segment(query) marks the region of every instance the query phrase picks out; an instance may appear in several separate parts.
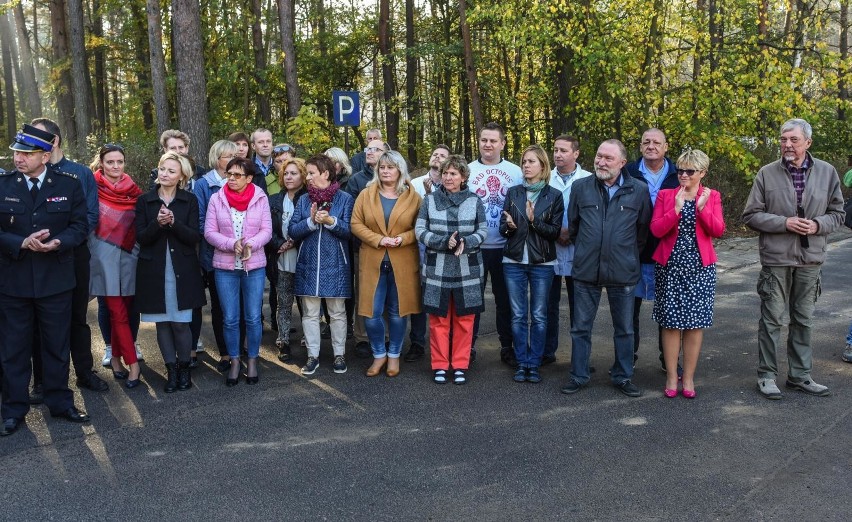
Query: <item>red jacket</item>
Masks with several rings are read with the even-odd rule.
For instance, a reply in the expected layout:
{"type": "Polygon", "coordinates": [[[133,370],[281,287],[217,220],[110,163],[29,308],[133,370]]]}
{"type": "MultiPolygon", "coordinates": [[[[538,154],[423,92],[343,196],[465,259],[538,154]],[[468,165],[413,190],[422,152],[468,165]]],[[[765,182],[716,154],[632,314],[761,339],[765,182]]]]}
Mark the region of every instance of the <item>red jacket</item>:
{"type": "MultiPolygon", "coordinates": [[[[650,229],[651,233],[656,237],[660,238],[660,242],[652,258],[662,265],[666,265],[676,243],[680,214],[675,212],[675,197],[680,188],[660,190],[654,209],[650,229]]],[[[711,194],[703,210],[697,212],[696,225],[697,243],[703,266],[707,266],[718,261],[712,242],[712,238],[717,238],[722,236],[725,230],[720,193],[711,189],[711,194]]],[[[703,190],[703,186],[699,185],[699,194],[703,190]]]]}

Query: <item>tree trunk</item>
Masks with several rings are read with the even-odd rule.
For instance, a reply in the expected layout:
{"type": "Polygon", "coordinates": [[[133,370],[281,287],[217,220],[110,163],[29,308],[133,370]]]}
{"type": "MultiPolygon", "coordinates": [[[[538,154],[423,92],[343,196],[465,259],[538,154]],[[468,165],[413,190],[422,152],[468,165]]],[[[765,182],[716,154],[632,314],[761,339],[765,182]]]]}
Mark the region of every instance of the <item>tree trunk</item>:
{"type": "Polygon", "coordinates": [[[478,86],[476,71],[474,64],[471,40],[470,31],[466,18],[466,0],[458,0],[458,6],[460,18],[460,25],[463,43],[463,52],[466,77],[470,93],[470,105],[473,113],[475,129],[475,134],[478,136],[480,130],[484,124],[484,120],[478,86]]]}
{"type": "Polygon", "coordinates": [[[18,98],[22,98],[19,108],[24,113],[24,118],[26,119],[27,104],[22,100],[26,98],[24,94],[25,89],[20,68],[20,60],[17,42],[15,35],[14,23],[11,12],[7,12],[0,14],[0,30],[5,34],[1,35],[8,40],[6,40],[11,59],[11,64],[15,86],[18,94],[18,98]]]}
{"type": "Polygon", "coordinates": [[[301,95],[297,70],[297,59],[295,47],[295,25],[294,20],[295,0],[277,0],[282,49],[284,56],[283,65],[287,96],[287,113],[290,118],[296,117],[301,107],[301,95]]]}
{"type": "Polygon", "coordinates": [[[149,57],[154,105],[157,123],[157,133],[159,134],[171,127],[171,113],[166,84],[166,71],[163,53],[162,32],[162,21],[159,0],[146,0],[146,11],[148,26],[148,37],[149,57]]]}
{"type": "Polygon", "coordinates": [[[29,38],[27,33],[22,4],[18,3],[14,9],[14,16],[17,32],[19,53],[20,53],[22,81],[24,89],[21,99],[26,101],[26,107],[25,114],[29,114],[33,117],[38,117],[42,115],[42,110],[38,86],[35,73],[35,64],[29,38]]]}
{"type": "Polygon", "coordinates": [[[173,12],[173,33],[181,36],[174,39],[175,70],[177,82],[178,102],[178,116],[180,129],[191,136],[190,153],[199,165],[206,165],[206,160],[210,145],[206,81],[199,4],[197,0],[172,0],[173,12]]]}
{"type": "Polygon", "coordinates": [[[652,83],[655,68],[654,63],[659,55],[662,37],[660,33],[660,27],[659,20],[663,10],[662,0],[654,0],[648,36],[645,43],[644,56],[642,65],[641,96],[642,112],[644,121],[637,122],[639,127],[636,129],[640,132],[651,123],[651,100],[654,91],[652,83]]]}
{"type": "Polygon", "coordinates": [[[842,0],[840,3],[840,37],[839,41],[840,59],[838,63],[838,95],[839,101],[837,113],[837,119],[841,121],[846,121],[846,106],[849,99],[849,93],[847,83],[847,78],[849,74],[848,60],[849,56],[848,34],[849,26],[848,15],[849,7],[848,0],[842,0]]]}
{"type": "Polygon", "coordinates": [[[133,50],[135,57],[134,68],[138,86],[141,96],[141,107],[143,119],[143,125],[146,130],[151,130],[154,126],[154,109],[152,105],[152,85],[151,81],[150,52],[148,45],[147,15],[143,13],[141,4],[137,2],[129,2],[133,22],[135,46],[133,50]]]}
{"type": "Polygon", "coordinates": [[[399,142],[399,109],[396,99],[396,84],[394,70],[394,63],[391,45],[390,24],[390,0],[380,0],[380,7],[378,37],[379,49],[382,59],[383,98],[385,103],[387,141],[393,150],[397,150],[399,142]]]}
{"type": "MultiPolygon", "coordinates": [[[[14,88],[13,68],[11,48],[11,34],[4,26],[0,32],[0,46],[2,46],[2,55],[4,84],[5,104],[7,117],[6,122],[7,141],[11,143],[14,139],[17,132],[16,109],[15,105],[14,88]]],[[[0,20],[5,26],[4,17],[0,14],[0,20]]]]}
{"type": "Polygon", "coordinates": [[[83,21],[82,0],[67,0],[68,13],[69,40],[71,55],[71,74],[73,87],[74,113],[77,135],[77,151],[83,151],[86,145],[85,141],[91,130],[91,119],[89,111],[87,83],[86,79],[89,74],[85,46],[83,21]]]}
{"type": "MultiPolygon", "coordinates": [[[[94,51],[95,67],[95,112],[99,127],[99,131],[105,135],[109,135],[109,106],[106,86],[107,82],[105,56],[105,45],[99,44],[94,51]]],[[[100,0],[94,0],[93,5],[93,10],[96,14],[93,18],[92,34],[99,40],[103,37],[103,18],[99,15],[100,7],[100,0]]]]}
{"type": "Polygon", "coordinates": [[[417,157],[418,123],[420,116],[419,100],[416,96],[416,88],[418,59],[415,54],[414,21],[414,0],[406,0],[406,82],[407,124],[408,158],[410,164],[414,166],[418,165],[417,157]]]}
{"type": "Polygon", "coordinates": [[[68,66],[69,54],[66,27],[65,0],[50,0],[49,9],[51,20],[51,43],[53,59],[52,64],[53,74],[57,76],[59,81],[55,82],[54,93],[57,99],[58,122],[63,133],[64,143],[70,144],[69,148],[75,147],[77,142],[77,134],[74,122],[74,100],[72,94],[73,90],[70,71],[68,66]]]}
{"type": "Polygon", "coordinates": [[[249,3],[252,19],[252,41],[254,57],[254,75],[257,89],[256,96],[258,117],[264,125],[268,125],[271,121],[271,112],[268,93],[267,94],[268,86],[266,80],[266,67],[267,65],[261,23],[262,14],[261,0],[250,0],[249,3]]]}
{"type": "Polygon", "coordinates": [[[473,138],[471,132],[470,106],[469,97],[470,90],[464,87],[466,77],[464,72],[458,79],[460,103],[460,109],[462,118],[461,133],[456,140],[462,144],[464,156],[469,159],[475,159],[473,143],[473,138]]]}

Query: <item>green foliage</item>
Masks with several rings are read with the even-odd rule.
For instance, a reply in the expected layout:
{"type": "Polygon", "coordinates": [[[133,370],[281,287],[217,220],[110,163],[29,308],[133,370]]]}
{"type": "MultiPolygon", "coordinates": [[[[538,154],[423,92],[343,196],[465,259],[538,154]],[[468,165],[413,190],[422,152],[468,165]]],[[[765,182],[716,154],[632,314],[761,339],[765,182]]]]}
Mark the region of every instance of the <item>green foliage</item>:
{"type": "Polygon", "coordinates": [[[309,105],[302,105],[297,116],[288,121],[286,127],[286,131],[289,141],[310,153],[320,153],[329,147],[329,138],[327,128],[327,121],[317,113],[316,107],[309,105]]]}

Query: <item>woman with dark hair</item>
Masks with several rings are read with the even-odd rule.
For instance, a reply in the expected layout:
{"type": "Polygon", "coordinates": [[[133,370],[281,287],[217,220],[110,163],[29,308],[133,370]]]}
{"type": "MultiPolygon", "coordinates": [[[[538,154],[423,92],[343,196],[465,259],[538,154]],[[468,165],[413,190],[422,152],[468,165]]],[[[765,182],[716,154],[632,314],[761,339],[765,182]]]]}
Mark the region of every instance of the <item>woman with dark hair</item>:
{"type": "Polygon", "coordinates": [[[429,315],[429,322],[431,357],[435,383],[442,384],[449,381],[451,366],[453,371],[452,382],[461,385],[467,382],[467,371],[469,367],[475,314],[485,310],[482,288],[484,273],[480,248],[487,235],[487,225],[484,206],[480,198],[469,190],[467,181],[470,173],[466,159],[460,155],[452,155],[441,166],[442,185],[436,188],[423,200],[415,226],[416,237],[426,248],[426,262],[423,268],[422,286],[423,290],[423,308],[429,315]]]}
{"type": "Polygon", "coordinates": [[[350,222],[354,201],[351,195],[341,190],[336,178],[334,163],[326,155],[314,155],[306,161],[308,192],[299,198],[289,225],[289,235],[295,241],[301,243],[298,253],[294,286],[295,295],[302,297],[303,315],[302,320],[308,358],[301,371],[303,375],[312,375],[319,366],[320,334],[320,314],[321,302],[324,297],[330,318],[331,341],[334,353],[333,372],[345,373],[347,369],[345,360],[346,324],[345,299],[351,296],[349,259],[347,244],[350,238],[350,222]]]}
{"type": "Polygon", "coordinates": [[[155,322],[158,343],[167,371],[166,393],[187,390],[192,386],[190,375],[190,362],[193,345],[190,324],[194,310],[206,304],[196,248],[201,236],[198,229],[198,204],[195,196],[184,189],[192,178],[194,170],[186,157],[170,151],[160,157],[156,187],[137,199],[135,220],[137,239],[140,246],[137,274],[136,304],[144,322],[155,322]]]}
{"type": "Polygon", "coordinates": [[[278,357],[281,362],[291,361],[290,334],[292,308],[294,301],[294,283],[298,252],[297,243],[289,236],[289,224],[294,212],[296,203],[302,195],[306,193],[305,184],[307,173],[304,160],[297,158],[291,158],[284,161],[279,168],[277,184],[283,189],[269,198],[272,221],[272,239],[269,243],[276,254],[274,259],[277,276],[277,332],[276,346],[279,351],[278,357]]]}
{"type": "Polygon", "coordinates": [[[649,231],[661,240],[653,256],[655,263],[655,287],[656,291],[653,316],[662,328],[662,346],[667,375],[664,395],[670,399],[678,395],[678,379],[677,364],[681,349],[683,353],[683,397],[692,399],[696,396],[694,378],[703,338],[703,329],[712,326],[716,281],[716,254],[711,239],[721,237],[725,230],[720,193],[701,184],[709,169],[709,157],[700,150],[688,150],[679,157],[676,163],[680,188],[660,190],[654,209],[649,231]]]}
{"type": "Polygon", "coordinates": [[[518,366],[513,378],[515,382],[539,383],[541,379],[539,371],[543,353],[547,323],[547,305],[556,262],[556,240],[559,235],[565,210],[561,193],[549,185],[551,173],[547,153],[538,145],[531,145],[524,150],[521,165],[523,180],[522,184],[509,189],[504,203],[499,230],[501,235],[507,239],[503,252],[503,269],[512,312],[513,343],[518,366]]]}
{"type": "Polygon", "coordinates": [[[240,368],[239,320],[241,312],[246,324],[246,346],[248,354],[246,384],[255,384],[259,381],[257,362],[262,332],[261,311],[264,287],[266,258],[262,249],[271,237],[271,221],[269,205],[266,194],[252,183],[253,176],[257,174],[254,163],[247,159],[237,157],[228,162],[226,168],[227,184],[211,197],[205,220],[205,238],[214,249],[213,264],[215,272],[215,280],[224,318],[224,333],[230,359],[230,367],[225,384],[230,388],[238,383],[240,368]]]}
{"type": "Polygon", "coordinates": [[[115,379],[126,380],[125,386],[132,389],[140,384],[141,371],[130,326],[130,318],[136,287],[136,271],[138,248],[136,243],[135,212],[137,199],[142,193],[134,181],[124,172],[125,156],[123,147],[117,144],[107,144],[98,151],[99,167],[94,174],[98,190],[99,210],[98,226],[89,239],[91,273],[89,287],[92,296],[103,296],[110,315],[112,357],[110,363],[115,379]]]}
{"type": "Polygon", "coordinates": [[[411,188],[405,160],[397,151],[387,151],[379,158],[373,178],[356,200],[352,217],[351,231],[361,242],[359,253],[359,312],[363,316],[374,359],[366,373],[367,377],[376,377],[387,363],[387,376],[393,377],[399,374],[399,359],[407,325],[407,316],[420,312],[419,251],[414,229],[421,202],[420,196],[411,188]],[[385,344],[386,333],[390,343],[385,344]],[[387,333],[384,316],[387,316],[387,333]]]}

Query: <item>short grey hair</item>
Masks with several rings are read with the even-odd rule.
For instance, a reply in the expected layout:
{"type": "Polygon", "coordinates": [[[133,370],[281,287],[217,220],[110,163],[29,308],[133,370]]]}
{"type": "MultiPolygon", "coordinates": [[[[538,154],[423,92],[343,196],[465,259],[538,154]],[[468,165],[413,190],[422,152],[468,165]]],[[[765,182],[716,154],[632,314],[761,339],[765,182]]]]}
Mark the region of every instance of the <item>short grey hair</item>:
{"type": "Polygon", "coordinates": [[[803,134],[806,139],[811,139],[812,135],[812,127],[806,120],[798,118],[794,118],[786,121],[781,127],[780,132],[782,134],[793,130],[796,128],[800,128],[803,134]]]}
{"type": "Polygon", "coordinates": [[[216,170],[218,163],[219,157],[227,153],[236,154],[238,147],[234,142],[227,140],[219,140],[212,145],[208,156],[209,164],[212,170],[216,170]]]}
{"type": "Polygon", "coordinates": [[[601,143],[606,144],[615,145],[619,150],[622,159],[627,160],[628,156],[627,150],[625,145],[621,141],[617,139],[608,139],[601,143]]]}
{"type": "Polygon", "coordinates": [[[374,176],[367,185],[380,183],[379,178],[380,167],[383,163],[392,165],[398,169],[400,174],[396,189],[396,193],[400,195],[409,188],[410,178],[406,161],[400,153],[396,151],[386,151],[379,159],[374,170],[374,176]]]}

